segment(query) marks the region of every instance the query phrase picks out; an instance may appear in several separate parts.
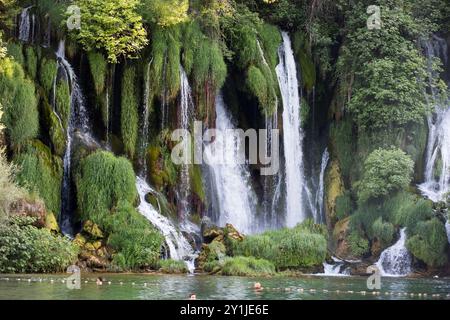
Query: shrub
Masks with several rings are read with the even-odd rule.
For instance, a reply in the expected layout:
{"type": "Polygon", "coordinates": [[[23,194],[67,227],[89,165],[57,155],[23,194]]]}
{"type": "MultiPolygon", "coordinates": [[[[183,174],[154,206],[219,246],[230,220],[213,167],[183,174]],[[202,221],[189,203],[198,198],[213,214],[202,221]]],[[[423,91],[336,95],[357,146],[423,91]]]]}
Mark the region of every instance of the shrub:
{"type": "Polygon", "coordinates": [[[376,220],[372,226],[372,230],[373,236],[379,240],[383,246],[387,246],[388,245],[392,242],[395,229],[393,224],[388,222],[383,222],[382,218],[381,217],[376,220]]]}
{"type": "Polygon", "coordinates": [[[126,154],[132,159],[135,155],[138,136],[138,125],[139,117],[137,107],[138,109],[138,103],[136,81],[136,71],[134,67],[128,66],[125,70],[122,80],[121,112],[121,132],[126,154]]]}
{"type": "Polygon", "coordinates": [[[189,271],[185,262],[184,261],[180,261],[169,259],[167,260],[160,260],[159,263],[160,271],[164,273],[173,274],[185,274],[189,272],[189,271]]]}
{"type": "Polygon", "coordinates": [[[18,217],[9,219],[9,223],[5,225],[0,225],[0,272],[5,273],[35,273],[62,272],[70,265],[76,261],[78,252],[78,247],[65,238],[53,234],[47,229],[39,229],[31,225],[32,220],[22,220],[18,223],[18,217]]]}
{"type": "Polygon", "coordinates": [[[394,148],[390,149],[378,149],[372,152],[366,160],[364,164],[364,173],[359,187],[358,194],[361,203],[370,199],[374,199],[386,196],[395,191],[405,189],[411,181],[414,167],[414,163],[409,156],[399,149],[394,148]]]}
{"type": "Polygon", "coordinates": [[[355,256],[356,257],[361,257],[365,255],[369,252],[369,244],[368,240],[362,237],[359,232],[355,230],[351,232],[347,238],[347,240],[351,254],[355,256]]]}
{"type": "Polygon", "coordinates": [[[330,131],[330,136],[332,140],[332,145],[335,146],[333,149],[338,158],[342,174],[346,181],[349,181],[352,172],[354,172],[356,166],[353,155],[354,155],[354,144],[353,140],[354,136],[353,133],[352,122],[350,118],[346,118],[338,122],[332,123],[330,131]]]}
{"type": "Polygon", "coordinates": [[[16,185],[14,178],[17,168],[9,163],[8,162],[4,153],[3,150],[0,150],[0,225],[2,220],[9,212],[10,208],[13,203],[23,197],[26,193],[23,189],[16,185]]]}
{"type": "Polygon", "coordinates": [[[325,235],[327,232],[325,227],[317,225],[308,220],[293,229],[284,229],[266,232],[260,235],[250,236],[246,237],[242,242],[235,242],[233,249],[234,255],[251,256],[258,258],[262,258],[272,262],[279,269],[309,267],[319,265],[325,260],[327,252],[327,243],[325,235]]]}
{"type": "Polygon", "coordinates": [[[11,42],[7,44],[7,49],[8,55],[14,59],[14,61],[23,66],[25,65],[25,58],[23,54],[22,48],[23,48],[21,44],[15,42],[11,42]]]}
{"type": "Polygon", "coordinates": [[[266,260],[262,259],[257,259],[253,257],[245,257],[240,256],[236,257],[226,257],[222,263],[221,272],[222,275],[231,276],[264,276],[271,275],[275,274],[275,266],[270,262],[266,260]]]}
{"type": "Polygon", "coordinates": [[[432,220],[419,222],[416,227],[415,233],[413,236],[408,238],[406,245],[409,251],[416,257],[424,262],[428,265],[434,267],[438,267],[444,265],[447,261],[446,249],[448,244],[448,241],[444,224],[440,222],[437,218],[430,219],[432,220]]]}

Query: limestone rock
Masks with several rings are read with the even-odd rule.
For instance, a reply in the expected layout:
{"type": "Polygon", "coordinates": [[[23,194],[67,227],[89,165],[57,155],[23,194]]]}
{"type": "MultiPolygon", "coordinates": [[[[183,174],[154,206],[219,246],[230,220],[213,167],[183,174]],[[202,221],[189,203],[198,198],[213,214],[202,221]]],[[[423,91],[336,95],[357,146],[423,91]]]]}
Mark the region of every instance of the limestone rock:
{"type": "Polygon", "coordinates": [[[83,227],[83,231],[89,235],[91,237],[95,239],[102,239],[104,236],[102,230],[96,224],[89,220],[88,220],[84,222],[83,227]]]}

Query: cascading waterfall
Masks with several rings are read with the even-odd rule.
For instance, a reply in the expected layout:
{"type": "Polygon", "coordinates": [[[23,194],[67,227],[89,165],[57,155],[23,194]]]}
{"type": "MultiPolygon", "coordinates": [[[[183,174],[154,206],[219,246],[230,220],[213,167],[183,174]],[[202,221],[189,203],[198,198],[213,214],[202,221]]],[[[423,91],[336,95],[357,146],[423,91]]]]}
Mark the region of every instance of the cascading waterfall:
{"type": "Polygon", "coordinates": [[[71,186],[71,161],[73,137],[76,130],[79,131],[80,136],[85,141],[92,143],[93,140],[90,135],[86,110],[83,95],[75,72],[70,64],[65,57],[65,42],[61,39],[57,53],[58,69],[62,69],[71,88],[70,105],[70,112],[68,122],[68,127],[66,131],[66,148],[63,160],[63,179],[61,191],[61,206],[60,223],[62,233],[70,237],[74,235],[72,216],[73,208],[71,186]]]}
{"type": "Polygon", "coordinates": [[[446,222],[445,226],[448,240],[448,241],[450,245],[450,220],[446,222]]]}
{"type": "Polygon", "coordinates": [[[159,213],[151,204],[146,201],[146,195],[150,193],[154,193],[154,190],[148,185],[144,179],[137,177],[136,185],[140,199],[140,204],[137,210],[150,221],[162,234],[169,249],[170,258],[176,260],[183,260],[185,261],[190,272],[194,272],[195,267],[194,262],[197,256],[192,247],[180,231],[179,232],[170,220],[159,213]]]}
{"type": "Polygon", "coordinates": [[[324,215],[324,194],[325,176],[325,172],[327,168],[330,159],[330,155],[327,147],[322,155],[321,168],[319,179],[319,186],[318,186],[315,198],[315,204],[313,214],[314,221],[317,223],[322,223],[324,215]]]}
{"type": "MultiPolygon", "coordinates": [[[[426,158],[425,175],[425,182],[419,186],[420,191],[431,200],[435,202],[442,201],[444,197],[450,190],[450,102],[443,103],[439,100],[439,96],[433,86],[431,86],[431,95],[432,101],[428,103],[435,106],[435,113],[429,116],[427,120],[428,121],[429,133],[426,158]]],[[[434,73],[431,67],[434,59],[440,56],[445,63],[448,56],[447,49],[447,45],[445,40],[434,36],[432,40],[424,43],[425,54],[428,58],[430,81],[439,77],[439,75],[434,73]]]]}
{"type": "Polygon", "coordinates": [[[300,110],[301,106],[300,102],[299,87],[296,65],[289,35],[282,31],[283,43],[279,51],[280,64],[276,68],[281,93],[283,102],[283,135],[285,167],[286,203],[286,226],[293,227],[305,219],[303,200],[304,183],[303,152],[303,131],[301,127],[300,110]]]}
{"type": "MultiPolygon", "coordinates": [[[[181,91],[179,117],[179,128],[185,130],[182,138],[185,143],[183,153],[188,155],[191,151],[189,147],[190,143],[190,136],[188,133],[191,117],[191,113],[194,108],[192,97],[192,92],[186,72],[180,64],[181,91]]],[[[189,194],[190,196],[190,185],[189,164],[183,164],[180,171],[179,196],[181,204],[181,218],[183,219],[190,211],[189,194]]]]}
{"type": "Polygon", "coordinates": [[[228,129],[234,129],[231,118],[226,110],[222,95],[220,93],[216,98],[215,104],[216,108],[216,129],[220,130],[221,134],[216,137],[215,141],[205,146],[204,153],[208,166],[212,187],[217,198],[217,208],[213,208],[220,214],[217,222],[220,226],[224,226],[227,222],[233,224],[239,231],[247,234],[255,232],[258,227],[254,217],[255,209],[255,194],[250,183],[250,176],[247,166],[235,162],[240,151],[241,142],[238,137],[234,136],[232,138],[224,133],[228,129]]]}
{"type": "Polygon", "coordinates": [[[324,270],[324,274],[318,274],[316,275],[333,276],[349,276],[350,274],[350,270],[346,267],[344,262],[336,257],[332,257],[333,263],[334,264],[323,263],[324,270]]]}
{"type": "Polygon", "coordinates": [[[395,277],[406,276],[412,272],[412,259],[411,255],[405,246],[406,242],[406,228],[402,228],[400,232],[400,239],[392,246],[383,251],[376,265],[380,271],[382,276],[388,276],[395,277]]]}
{"type": "Polygon", "coordinates": [[[20,16],[19,33],[19,40],[26,42],[30,42],[30,35],[32,31],[32,22],[30,14],[30,10],[34,7],[30,6],[23,9],[20,16]]]}

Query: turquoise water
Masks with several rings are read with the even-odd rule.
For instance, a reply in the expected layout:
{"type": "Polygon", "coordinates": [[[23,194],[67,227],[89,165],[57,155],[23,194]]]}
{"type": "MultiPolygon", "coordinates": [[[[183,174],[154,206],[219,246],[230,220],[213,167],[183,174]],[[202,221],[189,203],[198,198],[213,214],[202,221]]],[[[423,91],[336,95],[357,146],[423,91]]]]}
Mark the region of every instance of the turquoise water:
{"type": "Polygon", "coordinates": [[[375,295],[367,289],[365,277],[333,277],[311,276],[292,278],[286,277],[264,278],[227,277],[198,275],[192,276],[158,275],[100,274],[82,274],[82,284],[80,290],[69,290],[64,282],[66,275],[0,275],[0,299],[57,299],[110,300],[117,299],[134,300],[187,299],[190,293],[196,293],[198,299],[225,299],[250,300],[267,299],[271,300],[280,299],[294,300],[339,299],[351,300],[372,299],[450,299],[450,278],[435,279],[415,278],[382,278],[382,285],[379,295],[375,295]],[[253,289],[253,285],[256,280],[262,283],[264,290],[258,292],[253,289]],[[97,286],[95,282],[97,276],[105,277],[105,283],[101,286],[97,286]]]}

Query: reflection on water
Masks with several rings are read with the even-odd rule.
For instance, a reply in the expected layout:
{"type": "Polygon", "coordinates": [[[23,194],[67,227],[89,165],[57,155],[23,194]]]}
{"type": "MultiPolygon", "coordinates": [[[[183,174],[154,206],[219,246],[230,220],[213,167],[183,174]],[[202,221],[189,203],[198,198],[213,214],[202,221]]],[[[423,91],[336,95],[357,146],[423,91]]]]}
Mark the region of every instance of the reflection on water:
{"type": "Polygon", "coordinates": [[[367,290],[365,277],[347,277],[343,278],[310,276],[298,278],[277,277],[273,278],[256,278],[205,276],[141,275],[109,274],[100,275],[84,274],[82,278],[81,290],[69,290],[64,283],[65,275],[0,275],[0,299],[97,299],[153,300],[162,299],[187,299],[190,293],[196,293],[199,299],[217,299],[221,300],[230,299],[242,300],[265,299],[295,299],[299,300],[310,299],[426,299],[450,299],[450,278],[435,279],[383,278],[380,295],[374,295],[367,290]],[[255,281],[261,282],[265,289],[259,293],[252,289],[255,281]],[[103,286],[96,286],[95,281],[97,276],[101,276],[106,279],[103,286]],[[367,291],[364,295],[361,291],[367,291]],[[439,297],[433,296],[439,294],[439,297]]]}

